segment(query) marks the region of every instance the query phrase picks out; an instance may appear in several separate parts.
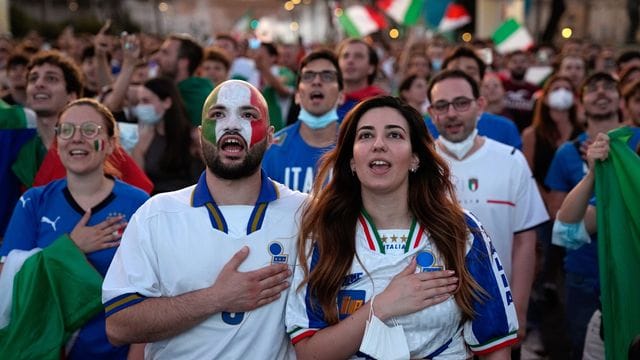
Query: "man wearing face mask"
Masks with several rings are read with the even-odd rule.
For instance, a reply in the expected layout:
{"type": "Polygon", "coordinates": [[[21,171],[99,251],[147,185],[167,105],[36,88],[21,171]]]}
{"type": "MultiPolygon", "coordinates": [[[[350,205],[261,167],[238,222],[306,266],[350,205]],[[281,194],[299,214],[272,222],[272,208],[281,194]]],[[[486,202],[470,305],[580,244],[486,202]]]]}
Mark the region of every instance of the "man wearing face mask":
{"type": "Polygon", "coordinates": [[[446,70],[436,75],[429,85],[428,94],[431,105],[429,112],[440,135],[436,141],[436,149],[449,163],[456,188],[456,193],[462,206],[476,215],[491,238],[509,278],[519,324],[519,337],[523,339],[526,329],[526,317],[530,292],[534,277],[535,265],[536,227],[549,219],[537,187],[525,158],[519,150],[478,134],[476,127],[478,119],[485,107],[485,99],[479,95],[479,88],[474,79],[460,70],[446,70]]]}
{"type": "Polygon", "coordinates": [[[260,168],[262,158],[273,137],[273,128],[269,124],[266,102],[258,90],[245,81],[229,80],[216,87],[204,103],[200,133],[201,146],[206,167],[197,184],[174,192],[156,195],[143,205],[129,222],[120,247],[103,282],[103,301],[105,305],[107,335],[112,343],[146,343],[145,354],[148,359],[192,359],[245,358],[288,359],[293,352],[284,329],[285,293],[296,256],[296,239],[301,208],[306,196],[271,180],[260,168]]]}
{"type": "Polygon", "coordinates": [[[343,87],[342,78],[337,59],[333,52],[326,50],[319,50],[309,54],[301,62],[296,91],[295,100],[301,107],[298,121],[277,133],[274,144],[268,150],[263,161],[263,167],[269,176],[273,179],[284,184],[293,190],[305,192],[310,192],[317,167],[317,162],[320,157],[334,146],[338,129],[338,117],[336,109],[343,99],[342,91],[343,87]]]}
{"type": "Polygon", "coordinates": [[[513,119],[517,126],[520,133],[525,128],[531,124],[535,100],[533,95],[540,89],[535,85],[530,83],[525,80],[526,72],[530,64],[530,58],[528,53],[520,50],[511,53],[507,55],[507,68],[511,77],[503,82],[505,90],[505,106],[513,115],[513,119]]]}

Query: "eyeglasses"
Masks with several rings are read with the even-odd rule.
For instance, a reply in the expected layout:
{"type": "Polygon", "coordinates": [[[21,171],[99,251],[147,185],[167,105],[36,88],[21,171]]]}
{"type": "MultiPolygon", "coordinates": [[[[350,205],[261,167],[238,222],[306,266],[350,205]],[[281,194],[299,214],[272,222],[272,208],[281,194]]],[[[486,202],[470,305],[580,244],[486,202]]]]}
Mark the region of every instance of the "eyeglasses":
{"type": "Polygon", "coordinates": [[[76,129],[79,129],[82,136],[88,139],[92,139],[98,136],[102,128],[103,127],[99,125],[91,122],[87,122],[80,125],[74,125],[70,123],[62,123],[57,126],[55,130],[57,135],[60,139],[67,140],[73,138],[75,133],[76,129]]]}
{"type": "Polygon", "coordinates": [[[617,85],[615,82],[603,80],[602,81],[598,81],[587,84],[584,88],[584,92],[587,93],[592,93],[598,91],[599,88],[601,88],[605,91],[613,91],[617,90],[617,85]]]}
{"type": "Polygon", "coordinates": [[[453,107],[457,112],[462,112],[467,111],[470,107],[471,103],[477,99],[472,99],[464,97],[459,97],[454,99],[450,102],[442,100],[431,104],[431,107],[436,114],[441,115],[447,113],[451,104],[453,107]]]}
{"type": "Polygon", "coordinates": [[[325,70],[319,72],[311,71],[306,71],[302,72],[301,77],[301,81],[305,83],[311,83],[315,79],[318,74],[322,83],[331,83],[337,81],[337,71],[325,70]]]}

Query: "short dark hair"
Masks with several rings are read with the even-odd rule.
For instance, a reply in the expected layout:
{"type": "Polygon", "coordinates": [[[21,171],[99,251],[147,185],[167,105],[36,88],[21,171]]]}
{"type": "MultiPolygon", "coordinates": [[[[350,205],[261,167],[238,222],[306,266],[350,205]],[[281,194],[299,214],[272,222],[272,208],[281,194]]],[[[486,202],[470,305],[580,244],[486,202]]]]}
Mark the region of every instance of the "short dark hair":
{"type": "Polygon", "coordinates": [[[264,48],[265,48],[267,52],[270,56],[274,56],[277,57],[278,55],[278,51],[276,47],[273,43],[265,42],[263,42],[259,45],[264,48]]]}
{"type": "Polygon", "coordinates": [[[83,77],[81,71],[75,62],[61,52],[56,50],[50,50],[46,51],[42,51],[34,55],[27,67],[29,72],[36,66],[40,66],[44,64],[50,64],[59,67],[62,71],[65,80],[65,84],[67,93],[75,93],[79,99],[83,94],[83,77]]]}
{"type": "Polygon", "coordinates": [[[198,44],[194,38],[187,34],[173,34],[169,36],[169,40],[174,40],[179,41],[180,45],[178,49],[177,59],[186,58],[189,62],[188,71],[190,75],[194,74],[196,70],[200,64],[203,58],[203,48],[198,44]]]}
{"type": "Polygon", "coordinates": [[[214,61],[219,62],[223,64],[227,71],[229,70],[231,65],[231,61],[229,55],[223,50],[217,47],[213,46],[205,49],[203,61],[214,61]]]}
{"type": "Polygon", "coordinates": [[[227,33],[219,33],[221,34],[217,34],[215,38],[217,40],[226,40],[231,42],[232,43],[233,43],[235,49],[238,50],[240,44],[239,43],[236,38],[231,35],[227,33]]]}
{"type": "Polygon", "coordinates": [[[476,62],[478,66],[480,79],[483,79],[486,69],[486,65],[473,49],[467,46],[461,45],[455,48],[445,59],[442,65],[442,69],[446,69],[449,63],[456,59],[463,58],[471,58],[476,62]]]}
{"type": "Polygon", "coordinates": [[[633,96],[636,94],[640,93],[640,79],[636,79],[636,80],[630,83],[623,87],[621,92],[622,98],[626,101],[627,101],[633,96]]]}
{"type": "Polygon", "coordinates": [[[29,55],[23,52],[14,52],[13,51],[7,60],[6,70],[11,70],[13,67],[22,65],[26,66],[29,62],[29,55]]]}
{"type": "Polygon", "coordinates": [[[368,51],[369,65],[372,65],[374,67],[374,71],[367,76],[367,81],[370,86],[375,80],[377,75],[379,60],[378,56],[374,48],[364,40],[357,38],[346,38],[338,45],[337,50],[338,58],[346,46],[350,44],[362,44],[366,46],[368,51]]]}
{"type": "Polygon", "coordinates": [[[302,59],[300,63],[298,71],[298,75],[296,85],[296,90],[300,83],[301,79],[302,69],[307,66],[311,62],[316,60],[323,59],[331,62],[335,69],[337,73],[337,79],[339,90],[343,90],[343,79],[341,71],[338,60],[336,54],[332,51],[328,49],[320,49],[311,52],[302,59]]]}
{"type": "Polygon", "coordinates": [[[640,51],[636,50],[628,50],[621,53],[616,60],[616,65],[618,69],[619,70],[623,64],[637,58],[638,59],[640,59],[640,51]]]}
{"type": "MultiPolygon", "coordinates": [[[[96,57],[95,56],[95,47],[92,45],[85,47],[82,52],[81,59],[81,63],[90,58],[96,57]]],[[[107,54],[107,61],[110,62],[111,60],[111,55],[108,51],[107,54]]]]}
{"type": "Polygon", "coordinates": [[[464,72],[460,70],[443,70],[434,77],[429,84],[427,91],[428,98],[431,103],[432,99],[432,95],[431,95],[433,87],[438,83],[443,81],[447,79],[452,79],[457,78],[462,79],[467,81],[471,87],[472,93],[476,99],[480,96],[479,87],[476,81],[470,76],[464,72]]]}
{"type": "Polygon", "coordinates": [[[611,74],[607,72],[600,71],[592,74],[587,77],[583,82],[580,87],[580,99],[583,96],[585,87],[593,83],[601,81],[610,82],[618,84],[618,82],[611,74]]]}

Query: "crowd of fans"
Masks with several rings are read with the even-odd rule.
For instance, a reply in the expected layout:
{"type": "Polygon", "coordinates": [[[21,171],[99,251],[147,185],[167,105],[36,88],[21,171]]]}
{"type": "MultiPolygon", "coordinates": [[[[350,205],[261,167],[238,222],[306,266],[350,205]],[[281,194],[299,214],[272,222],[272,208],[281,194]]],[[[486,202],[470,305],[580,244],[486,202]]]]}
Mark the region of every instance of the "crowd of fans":
{"type": "MultiPolygon", "coordinates": [[[[541,341],[533,347],[541,355],[578,359],[603,349],[593,350],[593,337],[584,345],[590,320],[599,308],[599,277],[596,239],[573,249],[553,241],[554,220],[571,190],[589,173],[596,156],[587,159],[587,150],[599,134],[624,126],[635,129],[627,144],[637,152],[640,136],[640,51],[571,39],[559,44],[543,44],[505,54],[496,53],[489,40],[455,44],[440,36],[387,41],[348,38],[340,42],[312,45],[260,41],[247,35],[217,34],[204,44],[183,33],[162,37],[143,33],[110,35],[108,23],[95,35],[78,35],[67,29],[56,39],[43,39],[34,33],[22,39],[0,36],[0,164],[2,195],[0,203],[0,234],[4,239],[0,255],[7,256],[10,250],[47,246],[54,239],[15,241],[25,227],[57,226],[36,218],[32,224],[25,220],[25,190],[36,203],[32,188],[66,177],[71,196],[80,208],[97,213],[108,185],[99,181],[105,175],[120,188],[118,196],[132,196],[138,206],[147,198],[130,187],[135,186],[150,195],[177,190],[196,183],[203,169],[199,130],[205,101],[214,88],[229,79],[245,80],[260,90],[268,105],[269,123],[277,131],[262,166],[268,176],[295,191],[312,191],[319,157],[334,147],[341,121],[352,108],[364,100],[381,95],[395,95],[422,115],[428,129],[458,178],[470,171],[464,161],[482,165],[480,173],[456,185],[461,206],[470,209],[487,228],[507,269],[514,296],[521,341],[532,335],[541,341]],[[495,239],[493,224],[459,188],[481,189],[500,176],[525,178],[502,186],[528,192],[527,209],[520,224],[509,224],[506,239],[495,239]],[[71,159],[85,149],[68,150],[77,133],[95,140],[95,150],[102,154],[91,178],[101,183],[83,189],[84,170],[73,167],[71,159]],[[476,135],[506,147],[504,151],[519,158],[499,155],[485,162],[467,155],[488,144],[476,142],[476,135]],[[65,130],[57,124],[72,111],[85,111],[87,117],[95,117],[98,130],[80,125],[65,130]],[[469,95],[442,100],[446,79],[469,81],[469,95]],[[474,113],[468,124],[462,116],[470,107],[474,113]],[[536,180],[531,187],[522,184],[527,177],[536,180]],[[516,255],[528,244],[526,257],[516,255]],[[563,311],[552,310],[563,303],[563,311]]],[[[63,225],[75,243],[88,219],[80,213],[63,225]]],[[[116,239],[98,240],[80,248],[88,255],[119,244],[116,239]]],[[[91,224],[105,228],[104,235],[119,231],[121,223],[102,219],[91,224]]],[[[100,256],[103,277],[114,251],[100,256]]],[[[91,346],[91,337],[80,338],[76,352],[91,346]]],[[[113,210],[129,216],[135,209],[113,210]]],[[[519,194],[512,206],[521,206],[519,194]]],[[[91,320],[104,325],[104,318],[91,320]]]]}

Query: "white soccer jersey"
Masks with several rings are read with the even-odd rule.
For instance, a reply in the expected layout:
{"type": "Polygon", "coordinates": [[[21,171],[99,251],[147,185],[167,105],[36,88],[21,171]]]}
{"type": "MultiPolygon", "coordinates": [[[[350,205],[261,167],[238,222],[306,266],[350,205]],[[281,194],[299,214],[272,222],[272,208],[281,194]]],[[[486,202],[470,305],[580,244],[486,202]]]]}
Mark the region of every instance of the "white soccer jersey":
{"type": "MultiPolygon", "coordinates": [[[[395,318],[403,327],[412,358],[449,359],[454,360],[466,359],[469,355],[468,348],[477,354],[484,354],[517,342],[517,318],[509,286],[497,254],[473,217],[467,214],[467,224],[471,230],[467,247],[466,266],[475,280],[490,295],[481,303],[474,300],[475,319],[462,323],[462,313],[453,298],[415,313],[395,318]]],[[[384,254],[386,245],[366,216],[361,216],[356,230],[356,251],[362,265],[355,259],[338,295],[337,304],[340,321],[347,318],[371,298],[385,289],[394,276],[406,267],[414,255],[418,255],[418,270],[429,271],[444,269],[442,258],[422,227],[417,226],[409,231],[410,235],[403,239],[406,253],[399,255],[384,254]]],[[[295,292],[303,277],[303,270],[296,268],[287,304],[286,319],[287,330],[293,344],[328,326],[319,305],[310,306],[318,301],[308,293],[306,286],[295,292]]],[[[314,251],[310,259],[310,267],[314,268],[318,254],[314,251]]],[[[351,358],[367,357],[359,353],[351,358]]]]}
{"type": "MultiPolygon", "coordinates": [[[[157,195],[144,204],[131,219],[103,284],[103,300],[107,317],[124,308],[153,297],[171,297],[210,286],[231,257],[244,246],[249,246],[250,252],[247,258],[239,267],[239,271],[251,271],[273,263],[287,263],[293,266],[296,256],[296,244],[301,206],[306,197],[266,178],[263,171],[262,189],[256,206],[217,206],[211,197],[203,175],[197,185],[174,192],[157,195]]],[[[147,359],[246,359],[251,358],[286,359],[293,353],[284,329],[285,293],[278,300],[249,312],[239,313],[218,313],[191,329],[170,339],[148,344],[144,352],[147,359]]]]}
{"type": "Polygon", "coordinates": [[[547,212],[528,164],[522,153],[518,150],[485,137],[485,143],[478,151],[461,161],[451,157],[445,153],[437,146],[438,151],[449,163],[458,199],[462,207],[472,212],[480,221],[489,235],[500,256],[507,274],[511,280],[513,234],[531,229],[541,224],[549,219],[547,212]]]}

